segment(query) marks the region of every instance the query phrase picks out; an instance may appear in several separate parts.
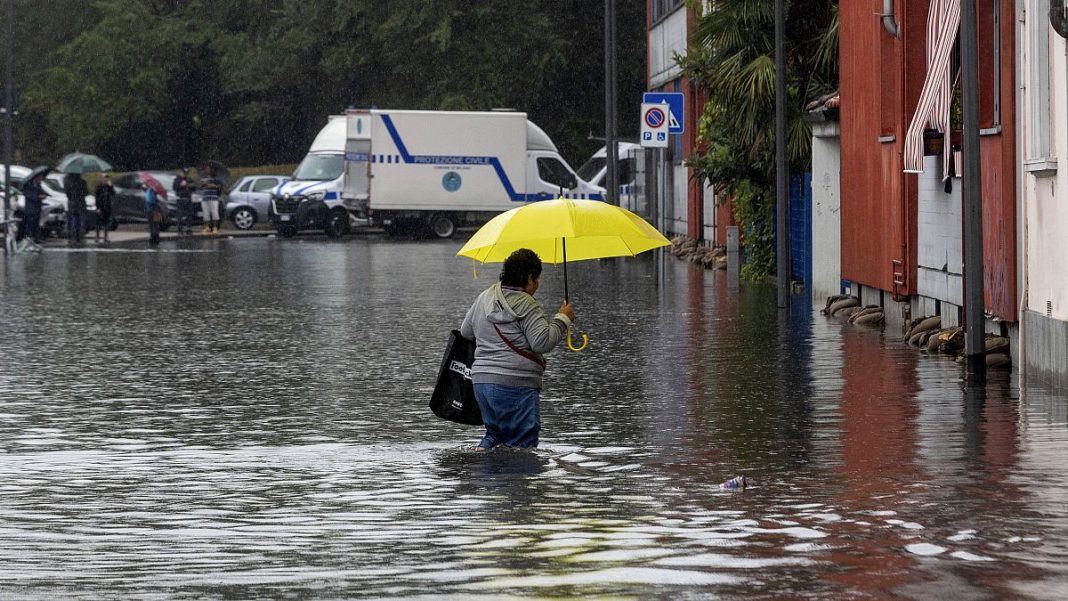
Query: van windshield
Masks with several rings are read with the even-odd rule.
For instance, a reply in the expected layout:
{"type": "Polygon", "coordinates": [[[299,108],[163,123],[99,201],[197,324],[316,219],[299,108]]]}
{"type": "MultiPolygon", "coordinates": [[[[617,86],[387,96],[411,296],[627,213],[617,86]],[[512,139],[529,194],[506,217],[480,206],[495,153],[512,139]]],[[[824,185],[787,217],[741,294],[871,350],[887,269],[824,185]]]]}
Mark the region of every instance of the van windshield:
{"type": "Polygon", "coordinates": [[[606,158],[602,157],[593,157],[578,169],[577,174],[582,180],[589,182],[593,182],[594,177],[606,166],[606,158]]]}
{"type": "Polygon", "coordinates": [[[294,172],[292,179],[310,181],[323,181],[334,180],[342,175],[344,168],[344,154],[308,154],[294,172]]]}

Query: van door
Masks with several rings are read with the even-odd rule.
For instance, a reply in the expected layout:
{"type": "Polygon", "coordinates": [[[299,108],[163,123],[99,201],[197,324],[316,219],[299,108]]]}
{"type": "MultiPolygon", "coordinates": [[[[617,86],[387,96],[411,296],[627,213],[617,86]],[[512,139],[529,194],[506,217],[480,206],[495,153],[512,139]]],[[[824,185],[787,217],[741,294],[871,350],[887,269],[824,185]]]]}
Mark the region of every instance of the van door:
{"type": "Polygon", "coordinates": [[[341,195],[346,207],[360,215],[365,215],[369,205],[370,185],[372,174],[372,156],[370,128],[371,114],[364,111],[351,111],[346,114],[345,164],[341,195]]]}

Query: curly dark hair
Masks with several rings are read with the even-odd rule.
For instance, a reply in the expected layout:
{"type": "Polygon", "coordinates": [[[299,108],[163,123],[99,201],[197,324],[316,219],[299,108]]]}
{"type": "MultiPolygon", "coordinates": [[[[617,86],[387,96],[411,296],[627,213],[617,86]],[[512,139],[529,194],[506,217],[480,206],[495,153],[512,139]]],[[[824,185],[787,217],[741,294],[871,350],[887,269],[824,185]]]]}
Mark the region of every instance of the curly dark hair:
{"type": "Polygon", "coordinates": [[[528,284],[528,278],[532,277],[536,279],[540,277],[542,270],[542,262],[536,253],[530,249],[522,248],[511,253],[504,263],[500,276],[501,283],[507,286],[524,287],[528,284]]]}

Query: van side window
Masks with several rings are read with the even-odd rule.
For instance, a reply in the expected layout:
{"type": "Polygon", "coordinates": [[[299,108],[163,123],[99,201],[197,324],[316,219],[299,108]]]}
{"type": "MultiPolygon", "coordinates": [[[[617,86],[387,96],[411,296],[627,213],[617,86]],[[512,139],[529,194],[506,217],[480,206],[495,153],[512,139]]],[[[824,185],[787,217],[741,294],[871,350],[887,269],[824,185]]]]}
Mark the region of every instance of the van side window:
{"type": "Polygon", "coordinates": [[[571,173],[559,160],[549,157],[539,157],[537,160],[538,173],[541,180],[552,185],[560,187],[569,188],[571,173]]]}

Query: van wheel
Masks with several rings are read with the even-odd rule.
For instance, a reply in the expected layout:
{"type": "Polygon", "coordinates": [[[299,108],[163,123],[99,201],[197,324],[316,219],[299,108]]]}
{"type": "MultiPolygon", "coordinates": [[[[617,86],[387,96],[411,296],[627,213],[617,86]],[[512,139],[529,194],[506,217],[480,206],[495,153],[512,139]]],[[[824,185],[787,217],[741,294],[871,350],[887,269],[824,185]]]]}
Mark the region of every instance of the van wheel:
{"type": "Polygon", "coordinates": [[[439,214],[431,218],[430,227],[432,232],[437,238],[444,239],[450,238],[455,234],[456,226],[452,217],[446,214],[439,214]]]}
{"type": "Polygon", "coordinates": [[[286,238],[290,238],[296,235],[297,231],[297,227],[290,225],[282,225],[277,228],[278,234],[286,238]]]}
{"type": "Polygon", "coordinates": [[[327,236],[333,238],[340,238],[350,233],[350,224],[349,213],[343,209],[334,209],[329,213],[325,230],[327,236]]]}

